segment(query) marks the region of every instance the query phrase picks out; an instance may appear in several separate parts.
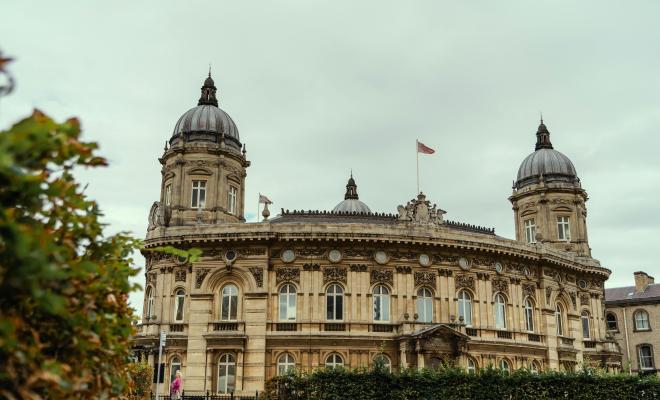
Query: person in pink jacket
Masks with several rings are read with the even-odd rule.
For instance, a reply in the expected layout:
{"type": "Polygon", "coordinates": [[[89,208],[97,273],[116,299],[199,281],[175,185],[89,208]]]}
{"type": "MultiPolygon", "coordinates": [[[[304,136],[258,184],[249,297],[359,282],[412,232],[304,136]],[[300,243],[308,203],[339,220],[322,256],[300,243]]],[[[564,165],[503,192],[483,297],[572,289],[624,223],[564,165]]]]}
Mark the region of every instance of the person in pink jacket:
{"type": "Polygon", "coordinates": [[[178,400],[181,398],[182,386],[182,376],[181,371],[177,371],[176,373],[176,377],[172,383],[171,382],[170,393],[170,398],[173,400],[178,400]]]}

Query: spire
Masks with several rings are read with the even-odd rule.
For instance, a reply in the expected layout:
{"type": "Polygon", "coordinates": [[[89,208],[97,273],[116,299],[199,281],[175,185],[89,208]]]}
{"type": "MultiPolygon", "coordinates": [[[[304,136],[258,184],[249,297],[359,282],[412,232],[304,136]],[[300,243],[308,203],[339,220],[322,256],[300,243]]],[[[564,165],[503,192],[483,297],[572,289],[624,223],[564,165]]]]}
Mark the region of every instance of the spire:
{"type": "Polygon", "coordinates": [[[211,71],[209,66],[209,73],[201,89],[201,95],[197,105],[209,105],[218,106],[218,102],[216,97],[216,93],[217,89],[214,84],[214,82],[211,76],[211,71]]]}
{"type": "Polygon", "coordinates": [[[536,133],[537,139],[535,150],[543,149],[544,148],[548,149],[552,149],[553,147],[550,140],[550,133],[547,128],[543,121],[542,114],[539,126],[536,133]]]}
{"type": "Polygon", "coordinates": [[[357,191],[357,186],[354,180],[352,174],[352,170],[351,173],[350,177],[346,186],[345,200],[352,199],[358,200],[359,199],[357,191]]]}

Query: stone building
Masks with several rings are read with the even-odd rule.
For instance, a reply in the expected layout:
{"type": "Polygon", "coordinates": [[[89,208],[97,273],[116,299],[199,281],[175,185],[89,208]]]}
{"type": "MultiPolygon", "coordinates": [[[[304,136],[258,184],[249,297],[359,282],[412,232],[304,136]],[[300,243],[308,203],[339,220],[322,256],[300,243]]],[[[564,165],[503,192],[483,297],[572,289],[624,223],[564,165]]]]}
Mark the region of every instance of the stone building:
{"type": "Polygon", "coordinates": [[[198,105],[180,117],[161,157],[162,173],[160,199],[152,205],[144,253],[147,260],[144,315],[133,342],[135,351],[155,365],[159,330],[168,333],[163,358],[166,384],[177,369],[183,370],[186,391],[249,392],[263,389],[266,379],[286,371],[342,366],[348,368],[367,367],[378,361],[391,369],[459,365],[471,371],[491,365],[505,369],[528,368],[533,370],[572,369],[583,362],[618,371],[621,356],[615,343],[607,338],[604,318],[603,285],[610,272],[591,257],[588,243],[585,204],[587,197],[571,161],[551,146],[549,129],[540,121],[535,151],[522,161],[510,200],[513,205],[516,239],[501,238],[491,229],[445,220],[445,212],[420,193],[387,213],[374,212],[359,199],[356,182],[351,175],[342,201],[331,211],[288,211],[269,220],[265,210],[263,222],[248,223],[243,219],[246,171],[250,164],[234,121],[218,105],[214,83],[210,76],[205,80],[198,105]],[[148,250],[160,246],[203,249],[202,258],[195,262],[148,250]]]}
{"type": "Polygon", "coordinates": [[[605,289],[605,313],[607,333],[614,337],[621,348],[623,367],[633,373],[650,374],[657,374],[657,361],[660,356],[660,336],[658,332],[660,328],[660,284],[654,284],[654,278],[642,271],[634,273],[634,286],[605,289]]]}

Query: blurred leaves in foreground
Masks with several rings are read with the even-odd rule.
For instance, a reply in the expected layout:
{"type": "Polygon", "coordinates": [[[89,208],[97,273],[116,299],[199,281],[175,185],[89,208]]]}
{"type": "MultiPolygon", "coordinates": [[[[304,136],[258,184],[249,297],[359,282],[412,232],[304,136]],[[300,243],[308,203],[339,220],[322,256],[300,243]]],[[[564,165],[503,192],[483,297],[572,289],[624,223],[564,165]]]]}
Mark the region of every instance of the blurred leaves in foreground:
{"type": "Polygon", "coordinates": [[[137,287],[129,283],[129,277],[136,275],[138,270],[132,267],[131,253],[139,247],[139,242],[125,234],[104,236],[100,210],[96,202],[87,198],[72,174],[73,168],[105,166],[107,160],[96,155],[97,145],[80,141],[80,122],[73,118],[59,124],[36,109],[33,114],[0,134],[0,398],[15,399],[90,399],[118,398],[134,387],[128,365],[129,337],[132,333],[132,312],[128,305],[128,294],[137,287]]]}

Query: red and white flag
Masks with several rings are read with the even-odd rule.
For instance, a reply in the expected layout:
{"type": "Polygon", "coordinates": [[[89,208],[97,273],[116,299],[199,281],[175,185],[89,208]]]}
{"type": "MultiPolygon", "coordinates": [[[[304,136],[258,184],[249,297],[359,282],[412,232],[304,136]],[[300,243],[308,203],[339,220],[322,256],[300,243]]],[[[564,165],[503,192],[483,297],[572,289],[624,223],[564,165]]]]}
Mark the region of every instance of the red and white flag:
{"type": "Polygon", "coordinates": [[[427,154],[431,154],[435,153],[435,150],[429,147],[422,143],[417,140],[417,152],[420,153],[427,154]]]}

